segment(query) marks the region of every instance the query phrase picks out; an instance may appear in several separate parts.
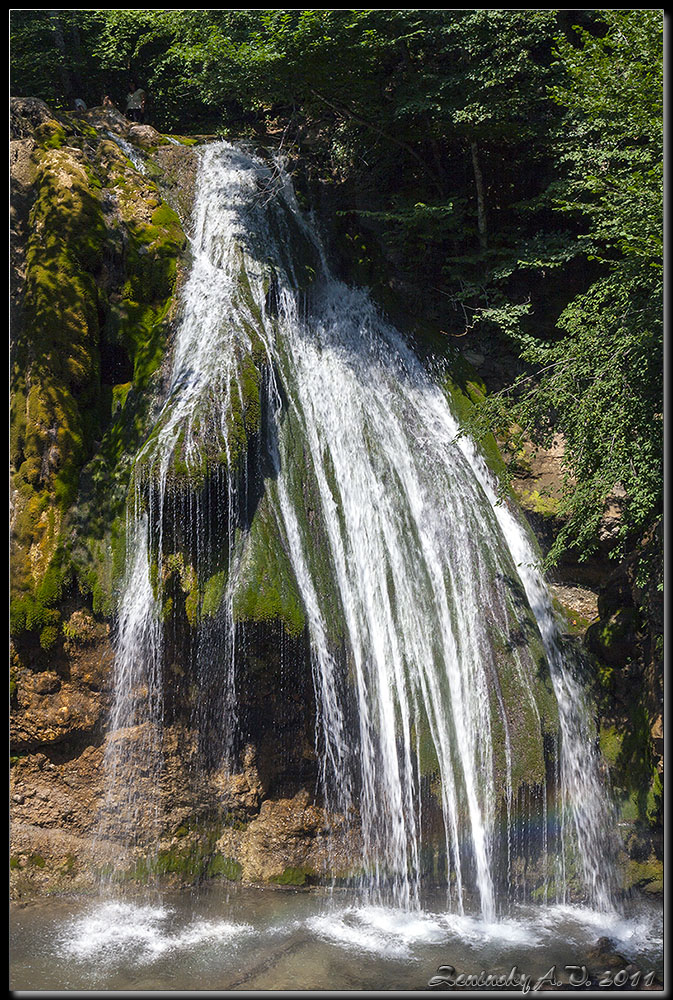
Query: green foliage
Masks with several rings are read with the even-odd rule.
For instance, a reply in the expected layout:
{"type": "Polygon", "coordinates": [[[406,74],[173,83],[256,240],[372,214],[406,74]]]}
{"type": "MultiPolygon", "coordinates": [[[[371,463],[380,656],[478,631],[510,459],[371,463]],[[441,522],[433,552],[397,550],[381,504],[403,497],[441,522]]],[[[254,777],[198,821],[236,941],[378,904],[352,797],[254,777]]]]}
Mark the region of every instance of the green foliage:
{"type": "Polygon", "coordinates": [[[663,395],[663,330],[662,239],[663,149],[661,16],[657,11],[602,11],[606,32],[600,39],[581,30],[581,46],[558,39],[558,55],[568,73],[568,84],[554,87],[552,96],[568,110],[558,142],[562,178],[554,185],[556,209],[574,215],[581,225],[576,241],[584,255],[601,265],[595,280],[560,312],[555,337],[543,339],[501,323],[501,327],[516,340],[529,369],[507,393],[488,402],[490,417],[515,419],[536,440],[546,444],[559,429],[566,440],[567,489],[558,511],[566,520],[549,557],[553,561],[570,544],[586,556],[595,545],[599,524],[608,504],[617,496],[621,514],[619,531],[622,543],[645,532],[658,516],[662,504],[663,395]]]}
{"type": "Polygon", "coordinates": [[[663,24],[660,10],[636,11],[601,11],[606,33],[598,38],[579,28],[580,47],[558,38],[558,56],[568,75],[568,83],[552,88],[552,97],[567,109],[570,128],[565,130],[561,145],[562,160],[567,167],[567,181],[557,204],[563,211],[580,211],[590,220],[590,232],[580,237],[595,245],[598,258],[638,276],[642,262],[661,271],[663,243],[661,210],[663,179],[663,24]]]}

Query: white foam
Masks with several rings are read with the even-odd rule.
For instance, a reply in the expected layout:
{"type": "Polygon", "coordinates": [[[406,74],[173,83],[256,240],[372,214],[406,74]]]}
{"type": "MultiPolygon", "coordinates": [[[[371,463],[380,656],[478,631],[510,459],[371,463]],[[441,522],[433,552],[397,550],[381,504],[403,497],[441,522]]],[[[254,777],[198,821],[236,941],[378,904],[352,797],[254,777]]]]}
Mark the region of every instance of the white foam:
{"type": "Polygon", "coordinates": [[[496,940],[501,947],[535,946],[543,941],[547,933],[528,922],[511,919],[489,922],[473,917],[456,914],[441,914],[424,911],[404,911],[392,908],[365,906],[358,908],[352,907],[344,910],[311,918],[307,922],[308,929],[323,939],[332,941],[345,947],[382,954],[391,957],[413,958],[412,946],[447,943],[456,938],[469,945],[480,945],[496,940]]]}
{"type": "Polygon", "coordinates": [[[549,928],[575,942],[586,941],[588,931],[592,938],[607,937],[612,941],[617,951],[625,952],[626,958],[641,953],[655,952],[663,946],[663,931],[660,914],[643,910],[629,915],[614,911],[603,912],[586,907],[558,904],[540,909],[538,920],[549,928]]]}
{"type": "Polygon", "coordinates": [[[409,912],[383,907],[366,906],[359,908],[351,907],[344,910],[310,918],[307,922],[307,928],[320,937],[349,948],[400,958],[413,958],[411,946],[421,943],[441,943],[446,937],[446,933],[434,916],[421,912],[409,912]]]}
{"type": "Polygon", "coordinates": [[[348,949],[378,954],[392,958],[416,959],[414,951],[417,946],[458,942],[473,948],[481,948],[493,943],[500,949],[534,949],[553,940],[562,941],[584,949],[603,936],[609,937],[617,951],[630,958],[660,951],[663,944],[662,930],[655,914],[644,912],[627,917],[615,911],[605,912],[585,907],[559,904],[522,911],[518,914],[491,921],[465,914],[411,911],[375,906],[349,907],[308,918],[304,926],[318,938],[348,949]]]}
{"type": "Polygon", "coordinates": [[[541,943],[547,935],[545,928],[536,925],[532,922],[524,919],[506,918],[489,922],[466,914],[443,914],[440,918],[451,936],[471,945],[482,945],[496,940],[501,947],[533,947],[541,943]]]}
{"type": "Polygon", "coordinates": [[[219,941],[230,945],[237,938],[254,932],[250,924],[218,920],[196,920],[177,931],[171,931],[170,920],[173,911],[163,906],[139,906],[131,903],[111,902],[69,922],[61,936],[61,948],[74,959],[81,961],[96,961],[107,964],[132,956],[136,962],[149,963],[167,953],[193,948],[205,942],[219,941]]]}

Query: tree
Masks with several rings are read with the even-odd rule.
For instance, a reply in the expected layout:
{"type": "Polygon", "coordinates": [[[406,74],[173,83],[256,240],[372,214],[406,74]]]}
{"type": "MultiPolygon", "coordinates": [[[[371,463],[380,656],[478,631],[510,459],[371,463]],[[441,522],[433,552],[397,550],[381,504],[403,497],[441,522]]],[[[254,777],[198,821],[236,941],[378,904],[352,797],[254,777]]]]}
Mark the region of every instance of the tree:
{"type": "Polygon", "coordinates": [[[567,256],[578,251],[597,266],[597,276],[586,290],[572,299],[558,318],[556,338],[549,340],[516,331],[523,357],[534,369],[486,404],[491,415],[514,418],[538,441],[545,443],[559,429],[566,439],[566,488],[560,511],[567,518],[549,556],[552,562],[569,545],[586,554],[596,546],[599,525],[608,503],[616,499],[621,509],[620,544],[612,553],[617,556],[651,529],[661,513],[663,484],[663,237],[663,56],[661,11],[599,11],[603,29],[597,34],[578,28],[576,39],[558,38],[557,56],[567,75],[567,83],[553,87],[552,96],[567,112],[557,142],[560,176],[551,189],[556,209],[582,225],[574,246],[566,249],[567,256]]]}

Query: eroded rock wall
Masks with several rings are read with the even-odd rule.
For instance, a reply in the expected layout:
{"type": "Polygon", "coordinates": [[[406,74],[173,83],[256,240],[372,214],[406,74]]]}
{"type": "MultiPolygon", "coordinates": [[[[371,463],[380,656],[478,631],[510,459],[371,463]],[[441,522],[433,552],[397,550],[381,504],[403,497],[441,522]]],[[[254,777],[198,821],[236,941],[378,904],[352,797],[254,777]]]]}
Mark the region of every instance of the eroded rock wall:
{"type": "MultiPolygon", "coordinates": [[[[253,624],[255,655],[244,656],[233,774],[226,775],[212,764],[195,727],[189,678],[168,672],[166,725],[161,734],[162,765],[160,789],[135,788],[136,799],[157,804],[162,820],[155,841],[145,838],[141,808],[132,852],[121,869],[118,855],[130,832],[115,826],[114,796],[105,763],[111,740],[144,740],[142,727],[111,736],[108,730],[112,697],[116,592],[126,552],[125,506],[133,458],[149,431],[163,398],[182,281],[189,269],[188,226],[196,174],[195,139],[164,138],[150,127],[131,124],[115,111],[94,108],[78,117],[54,114],[42,101],[14,98],[11,109],[12,261],[12,504],[10,701],[11,705],[11,875],[13,895],[93,887],[112,868],[117,876],[140,879],[157,873],[187,881],[207,875],[236,879],[305,881],[327,871],[327,817],[313,799],[317,768],[313,743],[313,697],[301,624],[290,641],[295,647],[281,665],[273,622],[253,624]]],[[[194,642],[188,607],[179,619],[180,642],[194,642]]],[[[189,605],[183,572],[175,589],[189,605]]]]}

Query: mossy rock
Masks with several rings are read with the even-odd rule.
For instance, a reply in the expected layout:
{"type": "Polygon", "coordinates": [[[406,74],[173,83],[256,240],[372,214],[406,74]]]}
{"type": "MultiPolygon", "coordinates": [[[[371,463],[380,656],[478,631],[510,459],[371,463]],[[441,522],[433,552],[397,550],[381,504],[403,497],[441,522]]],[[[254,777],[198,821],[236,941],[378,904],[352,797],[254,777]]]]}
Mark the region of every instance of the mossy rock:
{"type": "Polygon", "coordinates": [[[654,827],[661,822],[663,810],[663,786],[661,776],[657,769],[652,744],[650,718],[645,706],[637,699],[630,705],[627,720],[620,720],[619,725],[603,721],[599,733],[599,742],[602,755],[609,768],[611,783],[622,823],[644,825],[645,829],[654,827]]]}
{"type": "Polygon", "coordinates": [[[626,876],[625,880],[627,888],[636,887],[651,893],[663,892],[663,861],[652,855],[646,861],[640,861],[629,859],[626,868],[626,876]]]}
{"type": "Polygon", "coordinates": [[[230,881],[240,881],[242,874],[242,865],[236,860],[216,852],[210,860],[206,869],[205,876],[208,878],[215,878],[219,877],[224,878],[230,881]]]}
{"type": "Polygon", "coordinates": [[[122,163],[103,133],[65,117],[59,121],[45,118],[35,132],[35,179],[26,250],[25,299],[12,356],[11,457],[14,470],[15,512],[12,540],[13,628],[38,627],[42,646],[53,648],[60,622],[40,620],[57,605],[61,595],[37,593],[46,575],[60,572],[63,586],[75,578],[83,593],[92,595],[95,611],[113,611],[113,579],[120,563],[115,539],[124,537],[120,524],[129,472],[128,456],[139,446],[169,331],[169,313],[185,239],[178,217],[161,198],[157,189],[122,163]],[[122,368],[127,378],[115,379],[114,366],[122,368]],[[113,219],[108,207],[113,202],[119,211],[113,219]]]}
{"type": "MultiPolygon", "coordinates": [[[[452,412],[457,421],[464,427],[468,428],[473,420],[475,412],[475,404],[484,394],[483,384],[476,381],[463,381],[462,387],[456,378],[447,375],[443,381],[443,386],[452,412]]],[[[498,480],[505,488],[508,495],[513,498],[513,494],[507,482],[506,475],[506,466],[494,435],[491,431],[479,438],[478,442],[485,460],[489,468],[496,476],[498,480]]]]}
{"type": "Polygon", "coordinates": [[[591,625],[587,630],[585,638],[585,644],[587,649],[610,666],[622,666],[635,655],[635,651],[637,640],[637,630],[639,618],[637,610],[632,606],[618,609],[608,619],[604,619],[591,625]]]}
{"type": "Polygon", "coordinates": [[[524,509],[530,511],[543,517],[553,518],[558,515],[560,500],[558,497],[551,494],[541,493],[537,490],[522,493],[519,497],[520,502],[524,509]]]}
{"type": "Polygon", "coordinates": [[[599,743],[601,754],[610,768],[614,768],[617,764],[622,748],[623,738],[623,734],[618,731],[615,726],[608,726],[604,724],[600,727],[599,736],[599,743]]]}
{"type": "Polygon", "coordinates": [[[280,620],[289,636],[298,637],[303,631],[306,624],[305,613],[290,561],[268,500],[264,498],[261,502],[250,530],[240,568],[240,583],[234,596],[233,608],[235,620],[241,622],[267,623],[280,620]]]}
{"type": "Polygon", "coordinates": [[[297,867],[289,866],[284,869],[282,873],[269,880],[276,884],[284,886],[293,886],[298,887],[305,886],[315,874],[311,870],[304,867],[297,867]]]}

